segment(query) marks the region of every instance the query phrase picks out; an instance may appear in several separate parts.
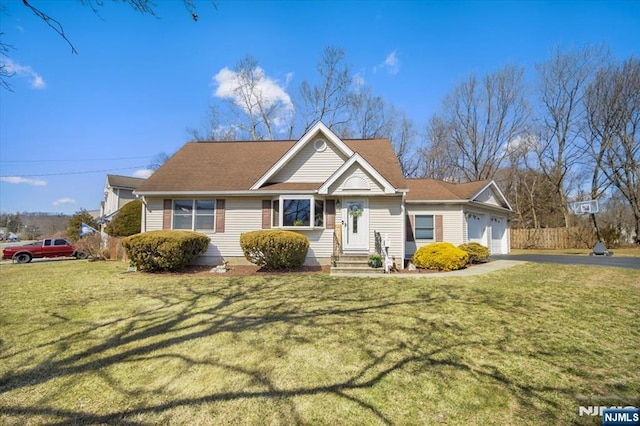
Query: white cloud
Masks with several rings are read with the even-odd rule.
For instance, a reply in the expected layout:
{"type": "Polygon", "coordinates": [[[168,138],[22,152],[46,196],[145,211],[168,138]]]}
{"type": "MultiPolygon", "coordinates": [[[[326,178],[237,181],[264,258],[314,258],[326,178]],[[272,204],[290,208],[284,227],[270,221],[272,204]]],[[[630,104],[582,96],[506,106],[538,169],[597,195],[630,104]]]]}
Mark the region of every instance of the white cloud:
{"type": "Polygon", "coordinates": [[[154,170],[150,169],[142,169],[135,171],[133,174],[134,177],[141,178],[145,178],[145,179],[151,176],[154,172],[154,170]]]}
{"type": "MultiPolygon", "coordinates": [[[[264,70],[260,67],[256,67],[253,71],[255,79],[255,89],[249,93],[244,93],[249,97],[248,101],[242,96],[243,94],[239,89],[242,87],[241,79],[236,72],[225,67],[214,76],[214,80],[217,87],[213,96],[224,99],[231,99],[237,106],[241,108],[248,114],[251,112],[246,104],[255,105],[262,101],[263,106],[267,108],[280,104],[283,106],[282,116],[274,117],[274,122],[277,126],[285,122],[285,118],[294,108],[293,104],[290,97],[282,86],[279,85],[277,81],[265,75],[264,70]]],[[[287,80],[290,80],[290,74],[287,74],[287,80]]]]}
{"type": "Polygon", "coordinates": [[[26,184],[34,186],[47,186],[47,181],[40,179],[35,179],[25,178],[17,176],[8,176],[4,177],[0,177],[1,181],[14,184],[26,184]]]}
{"type": "Polygon", "coordinates": [[[506,154],[515,154],[526,155],[527,153],[535,151],[539,147],[539,142],[538,138],[534,135],[527,135],[521,136],[519,135],[507,143],[504,149],[506,154]]]}
{"type": "Polygon", "coordinates": [[[67,198],[62,198],[57,200],[52,203],[52,205],[58,207],[56,206],[65,205],[76,204],[76,200],[71,198],[67,198]]]}
{"type": "Polygon", "coordinates": [[[398,74],[400,66],[399,59],[398,60],[397,50],[392,51],[394,52],[389,53],[385,59],[380,65],[374,66],[373,71],[375,74],[379,70],[387,70],[388,74],[394,75],[398,74]]]}
{"type": "Polygon", "coordinates": [[[353,83],[356,88],[357,89],[358,89],[362,88],[365,84],[366,83],[364,78],[360,73],[356,73],[353,77],[353,83]]]}
{"type": "Polygon", "coordinates": [[[37,73],[29,66],[20,65],[20,64],[10,59],[11,58],[1,57],[0,61],[5,68],[8,73],[11,74],[15,73],[16,75],[24,77],[31,80],[31,87],[35,89],[43,89],[47,86],[42,76],[37,73]]]}

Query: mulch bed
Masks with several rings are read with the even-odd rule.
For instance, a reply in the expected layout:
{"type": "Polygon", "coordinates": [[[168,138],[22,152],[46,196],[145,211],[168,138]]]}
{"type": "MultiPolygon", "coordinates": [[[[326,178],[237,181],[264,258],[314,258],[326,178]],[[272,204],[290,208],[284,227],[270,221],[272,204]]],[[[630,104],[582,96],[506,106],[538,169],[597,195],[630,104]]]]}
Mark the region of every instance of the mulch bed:
{"type": "Polygon", "coordinates": [[[226,273],[220,273],[210,272],[215,266],[190,266],[184,269],[180,274],[185,275],[191,275],[200,276],[205,275],[209,276],[232,277],[255,276],[277,275],[296,274],[304,273],[305,274],[310,274],[329,273],[331,267],[327,266],[307,266],[293,270],[277,271],[263,269],[255,265],[229,265],[226,273]]]}
{"type": "MultiPolygon", "coordinates": [[[[280,271],[268,270],[263,269],[255,265],[229,265],[226,273],[220,273],[210,272],[215,266],[189,266],[177,274],[181,275],[198,276],[242,277],[245,276],[259,276],[278,275],[313,274],[330,273],[330,265],[320,266],[307,266],[293,270],[280,271]]],[[[443,271],[419,269],[411,271],[406,268],[397,272],[392,272],[390,276],[401,274],[401,275],[410,274],[428,274],[437,273],[443,271]]],[[[466,267],[472,267],[475,265],[469,265],[466,267]]]]}

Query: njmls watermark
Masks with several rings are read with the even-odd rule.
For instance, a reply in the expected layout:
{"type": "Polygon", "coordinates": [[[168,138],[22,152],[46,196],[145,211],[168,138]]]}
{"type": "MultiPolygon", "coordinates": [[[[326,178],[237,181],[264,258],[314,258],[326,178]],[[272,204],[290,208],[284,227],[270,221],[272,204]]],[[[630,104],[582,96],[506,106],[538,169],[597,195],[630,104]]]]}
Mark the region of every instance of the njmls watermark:
{"type": "Polygon", "coordinates": [[[602,417],[602,426],[640,426],[640,408],[629,406],[579,406],[579,416],[598,416],[602,417]]]}

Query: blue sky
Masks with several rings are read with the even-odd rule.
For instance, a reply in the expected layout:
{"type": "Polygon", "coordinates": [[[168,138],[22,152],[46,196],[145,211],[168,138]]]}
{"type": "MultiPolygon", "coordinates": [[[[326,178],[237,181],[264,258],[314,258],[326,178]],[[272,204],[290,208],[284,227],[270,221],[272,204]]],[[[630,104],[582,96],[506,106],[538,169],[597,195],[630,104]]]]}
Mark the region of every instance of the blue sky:
{"type": "Polygon", "coordinates": [[[106,173],[132,176],[144,169],[160,152],[173,153],[189,140],[188,128],[201,128],[217,88],[214,77],[226,67],[231,68],[248,53],[258,60],[267,77],[288,94],[304,80],[313,80],[322,51],[328,44],[343,48],[351,68],[383,99],[409,115],[420,128],[438,108],[444,95],[472,72],[481,75],[511,63],[525,67],[528,78],[534,79],[534,64],[543,61],[555,46],[573,47],[605,43],[618,59],[640,54],[640,1],[577,1],[367,2],[345,1],[299,2],[217,1],[217,10],[204,0],[197,5],[199,20],[194,22],[181,1],[157,1],[156,18],[135,12],[127,5],[105,1],[98,15],[77,1],[30,1],[60,22],[79,54],[72,55],[69,46],[18,0],[2,0],[7,12],[0,15],[0,32],[4,32],[3,41],[15,47],[4,60],[16,73],[10,80],[14,92],[0,91],[0,212],[39,211],[69,213],[99,209],[106,173]]]}

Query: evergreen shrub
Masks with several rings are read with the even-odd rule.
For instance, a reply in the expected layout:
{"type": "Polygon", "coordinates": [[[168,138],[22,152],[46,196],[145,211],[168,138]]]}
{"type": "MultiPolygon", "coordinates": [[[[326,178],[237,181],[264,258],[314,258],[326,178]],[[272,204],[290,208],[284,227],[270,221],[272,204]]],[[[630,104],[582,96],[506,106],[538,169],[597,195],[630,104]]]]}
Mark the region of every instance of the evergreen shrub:
{"type": "Polygon", "coordinates": [[[141,200],[133,200],[122,207],[118,212],[110,223],[106,226],[105,231],[109,236],[116,237],[125,237],[141,232],[142,204],[141,200]]]}
{"type": "Polygon", "coordinates": [[[280,230],[259,230],[240,234],[240,244],[246,259],[255,264],[262,267],[275,270],[294,269],[302,266],[306,257],[309,247],[309,240],[303,235],[292,231],[280,230]]]}
{"type": "Polygon", "coordinates": [[[130,261],[131,265],[142,271],[153,272],[176,271],[182,270],[196,258],[207,250],[211,239],[203,234],[190,231],[162,230],[136,234],[122,239],[122,245],[130,261]]]}

